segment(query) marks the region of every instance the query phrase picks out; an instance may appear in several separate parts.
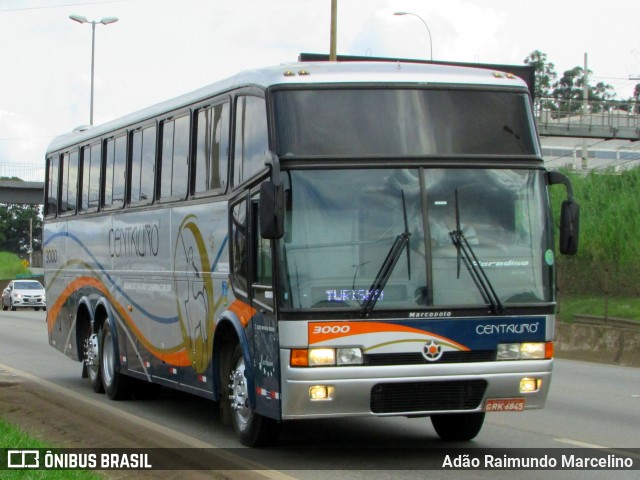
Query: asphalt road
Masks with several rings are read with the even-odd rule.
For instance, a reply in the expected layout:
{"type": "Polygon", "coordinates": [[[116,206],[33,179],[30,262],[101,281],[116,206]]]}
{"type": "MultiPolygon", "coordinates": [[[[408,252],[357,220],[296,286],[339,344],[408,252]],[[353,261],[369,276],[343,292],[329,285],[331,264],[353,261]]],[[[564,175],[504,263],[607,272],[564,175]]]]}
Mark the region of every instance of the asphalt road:
{"type": "MultiPolygon", "coordinates": [[[[285,424],[279,445],[285,463],[277,463],[275,469],[287,464],[287,454],[292,459],[286,475],[304,479],[326,478],[325,473],[312,466],[322,447],[329,445],[337,449],[323,458],[328,470],[348,468],[348,473],[342,470],[340,478],[368,479],[373,478],[498,478],[515,475],[519,478],[540,478],[540,471],[442,471],[428,472],[413,470],[388,471],[384,470],[360,470],[358,460],[375,465],[370,448],[379,448],[381,455],[398,448],[397,454],[402,454],[402,449],[468,447],[476,449],[608,447],[623,452],[640,448],[640,369],[564,360],[556,360],[550,396],[545,409],[520,413],[488,414],[483,430],[473,442],[466,444],[445,444],[438,439],[428,418],[367,418],[302,421],[285,424]],[[302,466],[307,460],[314,470],[302,466]]],[[[44,312],[25,311],[0,311],[0,367],[5,366],[52,384],[98,405],[106,405],[143,419],[183,438],[193,439],[193,444],[215,447],[240,448],[232,430],[218,421],[215,404],[204,399],[164,389],[159,399],[115,403],[92,391],[87,381],[80,378],[80,364],[69,359],[48,345],[44,312]]],[[[601,471],[554,471],[544,473],[555,478],[601,478],[608,473],[601,471]]],[[[610,472],[616,478],[637,478],[638,472],[610,472]]],[[[632,454],[640,465],[640,449],[632,454]]]]}

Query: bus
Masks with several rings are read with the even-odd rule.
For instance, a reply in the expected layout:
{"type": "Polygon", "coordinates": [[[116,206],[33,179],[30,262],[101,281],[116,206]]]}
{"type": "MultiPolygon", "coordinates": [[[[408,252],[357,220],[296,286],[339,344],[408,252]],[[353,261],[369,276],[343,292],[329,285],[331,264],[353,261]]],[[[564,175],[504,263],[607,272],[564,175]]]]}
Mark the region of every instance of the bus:
{"type": "Polygon", "coordinates": [[[480,432],[486,412],[517,412],[544,407],[552,375],[555,299],[555,252],[572,255],[577,251],[579,210],[566,175],[545,170],[526,83],[513,75],[484,69],[402,63],[307,62],[253,70],[99,126],[82,128],[54,139],[46,152],[44,252],[49,344],[79,363],[92,388],[115,400],[156,393],[163,386],[210,398],[247,447],[275,443],[283,421],[358,416],[429,417],[438,436],[450,440],[470,440],[480,432]],[[549,186],[565,185],[556,243],[550,205],[549,186]]]}

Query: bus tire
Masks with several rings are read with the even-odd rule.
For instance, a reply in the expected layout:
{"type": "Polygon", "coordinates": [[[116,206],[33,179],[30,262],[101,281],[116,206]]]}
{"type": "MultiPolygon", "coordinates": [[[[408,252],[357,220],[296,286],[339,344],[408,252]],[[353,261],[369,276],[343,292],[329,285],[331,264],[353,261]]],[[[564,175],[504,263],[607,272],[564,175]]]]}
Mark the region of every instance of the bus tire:
{"type": "Polygon", "coordinates": [[[482,428],[485,416],[485,412],[474,412],[470,413],[442,414],[431,416],[431,422],[438,435],[444,440],[451,441],[468,441],[476,437],[482,428]]]}
{"type": "Polygon", "coordinates": [[[277,441],[279,430],[279,425],[277,421],[259,414],[252,410],[249,404],[248,391],[245,375],[245,366],[244,357],[239,343],[232,352],[228,378],[229,384],[228,388],[230,407],[231,423],[242,444],[249,447],[269,446],[277,441]]]}
{"type": "Polygon", "coordinates": [[[112,329],[108,321],[105,321],[101,330],[100,367],[100,372],[105,392],[111,400],[119,400],[131,397],[131,392],[129,378],[122,374],[118,370],[119,366],[117,356],[116,339],[113,334],[112,329]]]}

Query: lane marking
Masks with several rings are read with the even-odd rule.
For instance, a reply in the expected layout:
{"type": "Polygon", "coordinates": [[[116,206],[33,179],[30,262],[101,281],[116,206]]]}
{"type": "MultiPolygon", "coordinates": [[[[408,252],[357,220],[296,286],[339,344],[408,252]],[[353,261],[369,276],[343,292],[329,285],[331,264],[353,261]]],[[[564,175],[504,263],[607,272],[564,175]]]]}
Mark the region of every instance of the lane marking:
{"type": "Polygon", "coordinates": [[[563,438],[556,438],[555,441],[572,445],[583,448],[592,448],[605,449],[610,448],[605,446],[588,443],[576,440],[563,438]]]}
{"type": "Polygon", "coordinates": [[[92,407],[101,409],[110,415],[118,416],[127,421],[177,440],[183,443],[190,448],[220,449],[219,456],[225,460],[242,466],[246,470],[223,471],[228,478],[247,480],[247,478],[266,478],[274,480],[298,480],[294,477],[271,469],[267,466],[246,459],[240,456],[227,452],[224,448],[158,424],[138,416],[101,402],[96,402],[91,399],[66,388],[28,373],[0,363],[0,371],[4,370],[16,376],[21,377],[64,396],[92,407]]]}
{"type": "Polygon", "coordinates": [[[640,454],[633,451],[626,451],[625,449],[608,447],[600,445],[593,444],[571,439],[561,438],[553,439],[558,442],[576,446],[582,448],[588,448],[605,449],[610,452],[622,456],[629,457],[633,458],[640,459],[640,454]]]}

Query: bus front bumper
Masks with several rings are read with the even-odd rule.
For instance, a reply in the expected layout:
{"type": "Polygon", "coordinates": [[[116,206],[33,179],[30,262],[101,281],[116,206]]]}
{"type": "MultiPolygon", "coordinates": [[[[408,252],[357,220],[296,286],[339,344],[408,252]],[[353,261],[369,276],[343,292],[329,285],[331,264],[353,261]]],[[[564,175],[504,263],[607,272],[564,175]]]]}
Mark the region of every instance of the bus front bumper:
{"type": "Polygon", "coordinates": [[[502,361],[471,363],[388,366],[366,366],[293,368],[289,366],[289,350],[283,349],[281,353],[282,420],[346,416],[411,416],[450,413],[493,411],[518,411],[543,407],[549,390],[553,360],[502,361]],[[536,387],[531,391],[522,391],[523,379],[529,390],[532,384],[536,387]]]}

